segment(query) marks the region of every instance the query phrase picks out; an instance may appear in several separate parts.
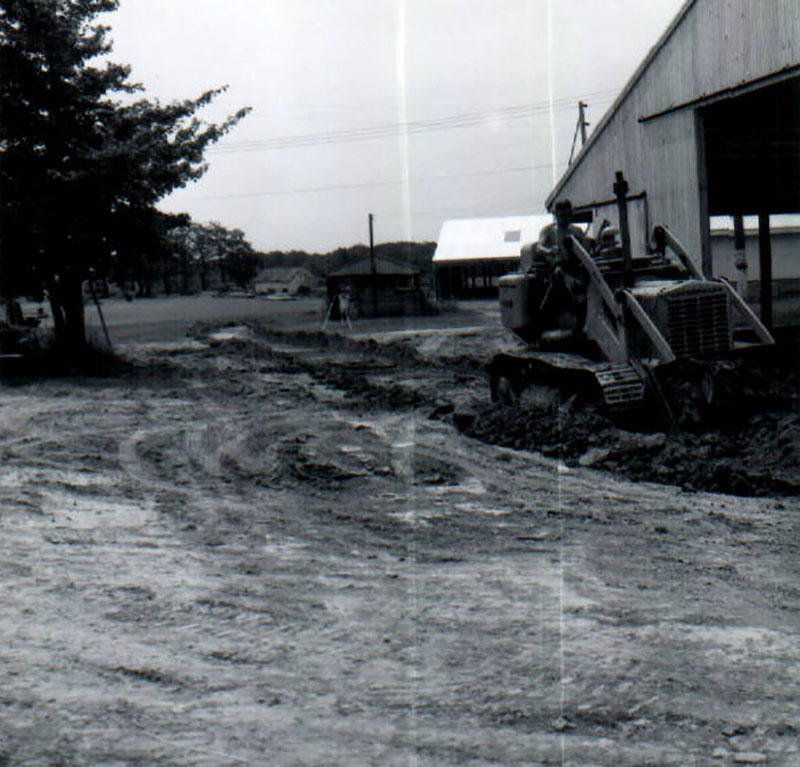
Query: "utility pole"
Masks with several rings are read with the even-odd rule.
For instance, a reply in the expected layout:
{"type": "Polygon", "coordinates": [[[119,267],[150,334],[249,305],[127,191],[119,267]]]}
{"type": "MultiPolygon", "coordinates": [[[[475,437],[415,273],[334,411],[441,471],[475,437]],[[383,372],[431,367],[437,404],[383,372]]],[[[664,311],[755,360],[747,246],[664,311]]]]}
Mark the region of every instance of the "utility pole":
{"type": "Polygon", "coordinates": [[[369,234],[370,242],[370,251],[369,249],[370,257],[371,271],[373,276],[375,275],[376,271],[374,256],[374,239],[373,228],[374,214],[370,213],[368,215],[369,234]]]}
{"type": "Polygon", "coordinates": [[[585,109],[587,108],[587,104],[582,101],[579,101],[579,123],[581,134],[581,144],[582,148],[585,145],[587,137],[586,133],[586,129],[589,124],[585,118],[585,109]]]}
{"type": "Polygon", "coordinates": [[[588,106],[584,101],[579,101],[579,114],[574,133],[568,164],[571,165],[573,160],[578,133],[580,132],[581,138],[581,148],[585,145],[587,138],[586,128],[590,125],[585,118],[585,110],[588,106]]]}
{"type": "Polygon", "coordinates": [[[370,255],[371,287],[373,311],[373,316],[377,316],[377,272],[374,253],[374,238],[373,227],[374,215],[370,212],[368,216],[370,247],[369,251],[370,255]]]}

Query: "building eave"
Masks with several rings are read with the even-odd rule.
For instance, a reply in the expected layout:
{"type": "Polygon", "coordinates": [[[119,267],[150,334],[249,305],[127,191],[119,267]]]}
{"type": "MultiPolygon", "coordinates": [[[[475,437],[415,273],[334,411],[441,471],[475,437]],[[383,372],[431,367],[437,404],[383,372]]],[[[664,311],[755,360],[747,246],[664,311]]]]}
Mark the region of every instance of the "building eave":
{"type": "Polygon", "coordinates": [[[566,170],[546,199],[545,206],[550,211],[567,183],[624,102],[648,69],[656,57],[669,41],[697,0],[687,0],[672,21],[648,53],[600,121],[579,152],[574,161],[566,170]]]}

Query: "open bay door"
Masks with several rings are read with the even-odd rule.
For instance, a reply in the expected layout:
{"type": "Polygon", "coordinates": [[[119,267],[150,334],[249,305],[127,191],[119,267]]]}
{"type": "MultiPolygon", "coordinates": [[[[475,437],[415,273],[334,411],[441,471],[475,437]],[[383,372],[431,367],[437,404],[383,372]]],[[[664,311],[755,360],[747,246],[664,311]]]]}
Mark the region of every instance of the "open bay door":
{"type": "MultiPolygon", "coordinates": [[[[698,109],[705,163],[701,170],[701,190],[705,191],[708,216],[757,216],[759,224],[759,310],[763,323],[769,327],[773,326],[773,289],[770,214],[800,214],[800,76],[795,75],[767,85],[748,87],[721,97],[713,103],[698,109]]],[[[709,237],[703,247],[704,269],[710,271],[711,259],[709,237]]],[[[797,269],[800,276],[800,252],[797,253],[797,269]]]]}

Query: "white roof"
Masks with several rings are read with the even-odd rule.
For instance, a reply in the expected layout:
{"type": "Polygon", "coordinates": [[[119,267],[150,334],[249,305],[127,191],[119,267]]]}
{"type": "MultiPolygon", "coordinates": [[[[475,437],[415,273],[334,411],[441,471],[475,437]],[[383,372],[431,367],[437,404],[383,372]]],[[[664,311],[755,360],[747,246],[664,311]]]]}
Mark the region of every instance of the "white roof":
{"type": "Polygon", "coordinates": [[[446,221],[442,226],[433,262],[497,259],[519,257],[522,245],[536,241],[542,228],[555,220],[550,214],[524,216],[513,216],[498,218],[458,219],[446,221]]]}
{"type": "MultiPolygon", "coordinates": [[[[794,230],[800,227],[800,215],[794,214],[772,214],[770,217],[770,229],[772,234],[777,234],[785,231],[794,230]]],[[[710,227],[712,234],[731,232],[734,230],[732,216],[710,216],[710,227]]],[[[744,227],[747,232],[758,231],[758,216],[745,215],[743,218],[744,227]]]]}

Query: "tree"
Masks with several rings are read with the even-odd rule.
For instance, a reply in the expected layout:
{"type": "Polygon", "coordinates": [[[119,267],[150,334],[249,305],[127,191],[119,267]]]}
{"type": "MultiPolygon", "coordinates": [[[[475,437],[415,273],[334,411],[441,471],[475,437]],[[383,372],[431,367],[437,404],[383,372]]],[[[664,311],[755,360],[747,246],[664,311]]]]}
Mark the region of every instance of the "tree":
{"type": "Polygon", "coordinates": [[[177,270],[178,256],[173,238],[175,232],[189,226],[189,216],[185,214],[169,214],[149,208],[136,212],[140,215],[130,215],[119,221],[116,230],[118,243],[112,254],[111,277],[117,284],[135,283],[137,296],[151,296],[154,282],[162,280],[168,292],[169,279],[177,270]]]}
{"type": "Polygon", "coordinates": [[[260,258],[245,237],[244,232],[238,229],[230,229],[214,221],[207,224],[192,222],[176,229],[169,235],[174,251],[178,253],[183,264],[184,284],[184,292],[188,292],[187,285],[190,271],[199,274],[201,290],[207,290],[209,272],[215,267],[233,279],[238,285],[243,286],[253,278],[260,258]]]}
{"type": "Polygon", "coordinates": [[[228,131],[249,111],[244,108],[220,124],[205,124],[196,114],[225,89],[212,89],[191,100],[166,104],[133,96],[143,88],[129,80],[130,67],[112,63],[92,64],[112,49],[107,39],[108,28],[95,22],[97,15],[117,9],[118,0],[0,0],[0,189],[0,275],[4,293],[11,295],[27,280],[44,286],[49,295],[58,341],[77,348],[85,344],[82,284],[92,273],[107,271],[114,256],[125,253],[131,231],[144,225],[155,236],[164,223],[155,210],[156,202],[171,192],[205,173],[204,150],[228,131]]]}

